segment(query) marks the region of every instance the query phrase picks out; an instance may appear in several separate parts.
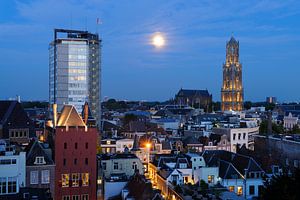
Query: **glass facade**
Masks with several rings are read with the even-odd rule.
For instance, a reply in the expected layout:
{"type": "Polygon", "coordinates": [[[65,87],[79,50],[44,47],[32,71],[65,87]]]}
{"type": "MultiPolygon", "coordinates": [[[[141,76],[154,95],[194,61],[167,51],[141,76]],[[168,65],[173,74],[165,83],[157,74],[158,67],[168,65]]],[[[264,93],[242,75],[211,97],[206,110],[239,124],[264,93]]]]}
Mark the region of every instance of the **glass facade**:
{"type": "Polygon", "coordinates": [[[97,35],[79,31],[80,33],[73,34],[68,33],[67,38],[57,39],[55,33],[55,40],[50,44],[49,53],[49,96],[50,104],[56,103],[58,111],[60,111],[64,104],[69,104],[74,105],[79,113],[81,114],[84,103],[88,102],[91,111],[94,118],[99,122],[100,120],[100,72],[100,41],[97,35]]]}

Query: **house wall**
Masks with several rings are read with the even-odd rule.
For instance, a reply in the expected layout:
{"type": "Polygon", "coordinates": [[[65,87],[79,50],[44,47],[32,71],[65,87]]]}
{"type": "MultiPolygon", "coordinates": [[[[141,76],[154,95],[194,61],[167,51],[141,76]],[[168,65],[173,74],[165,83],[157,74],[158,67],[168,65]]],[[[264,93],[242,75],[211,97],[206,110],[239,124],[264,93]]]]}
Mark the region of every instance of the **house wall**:
{"type": "Polygon", "coordinates": [[[116,152],[119,153],[123,153],[126,146],[130,151],[132,149],[134,141],[133,139],[123,139],[121,140],[117,140],[116,143],[116,152]]]}
{"type": "Polygon", "coordinates": [[[120,182],[109,182],[105,181],[104,184],[104,200],[106,200],[121,193],[123,188],[126,186],[127,182],[124,181],[120,182]]]}
{"type": "Polygon", "coordinates": [[[246,181],[243,179],[223,179],[221,183],[222,185],[228,189],[229,189],[230,186],[234,186],[234,191],[237,195],[238,193],[238,187],[242,187],[243,193],[241,196],[245,197],[245,192],[246,194],[246,199],[253,199],[251,198],[259,195],[259,186],[263,186],[263,180],[261,179],[247,179],[246,181]],[[250,195],[250,191],[249,187],[252,186],[254,186],[255,191],[254,195],[250,195]]]}
{"type": "Polygon", "coordinates": [[[141,162],[138,158],[126,158],[124,159],[117,159],[103,160],[101,161],[102,167],[106,162],[106,169],[103,169],[104,176],[109,179],[111,174],[114,173],[125,173],[128,178],[134,175],[135,171],[137,171],[133,168],[133,164],[136,163],[138,169],[140,174],[144,174],[143,165],[141,162]],[[118,163],[118,169],[114,169],[114,163],[118,163]]]}
{"type": "Polygon", "coordinates": [[[193,173],[195,173],[194,177],[195,179],[195,183],[200,181],[202,180],[206,182],[207,184],[208,182],[208,176],[214,176],[214,178],[212,182],[208,184],[212,185],[216,184],[218,182],[219,172],[219,168],[217,167],[202,167],[199,169],[195,170],[195,172],[193,173]]]}
{"type": "Polygon", "coordinates": [[[74,127],[64,128],[66,127],[57,127],[55,135],[55,162],[56,166],[55,173],[55,199],[62,199],[62,196],[68,195],[71,199],[73,195],[77,195],[88,194],[90,199],[96,199],[96,184],[97,174],[96,159],[96,155],[98,132],[96,128],[74,127]],[[82,176],[82,173],[89,173],[89,186],[72,187],[72,183],[71,179],[72,173],[78,173],[82,176]],[[70,176],[69,187],[62,187],[62,174],[69,174],[70,176]],[[88,164],[84,163],[86,158],[88,160],[88,164]],[[77,149],[74,147],[77,142],[77,149]],[[64,158],[67,161],[64,165],[64,158]],[[77,158],[77,164],[74,163],[77,158]]]}
{"type": "Polygon", "coordinates": [[[157,179],[157,189],[161,190],[161,194],[164,196],[167,196],[168,194],[168,186],[166,180],[165,180],[160,176],[158,174],[157,179]]]}
{"type": "Polygon", "coordinates": [[[8,179],[11,178],[15,178],[16,180],[16,193],[18,193],[20,187],[26,187],[26,179],[25,181],[26,173],[26,168],[25,170],[26,162],[26,153],[24,152],[20,152],[19,155],[14,155],[8,156],[10,155],[4,156],[0,156],[0,160],[15,159],[16,159],[16,163],[14,164],[0,164],[0,178],[3,179],[4,182],[8,183],[8,179]]]}
{"type": "Polygon", "coordinates": [[[27,187],[36,188],[49,188],[52,196],[53,198],[55,195],[55,187],[54,189],[55,183],[55,165],[38,165],[36,166],[26,166],[26,185],[27,187]],[[50,176],[50,182],[47,184],[43,184],[42,181],[42,171],[44,170],[49,170],[50,176]],[[31,171],[38,171],[38,184],[30,184],[31,171]]]}
{"type": "Polygon", "coordinates": [[[253,149],[254,149],[254,137],[252,136],[259,134],[259,127],[254,127],[250,128],[214,128],[213,131],[214,133],[224,135],[222,134],[226,134],[229,137],[230,141],[230,151],[236,153],[237,148],[237,144],[239,144],[241,146],[245,144],[246,148],[253,149]],[[240,134],[240,138],[239,136],[240,134]]]}

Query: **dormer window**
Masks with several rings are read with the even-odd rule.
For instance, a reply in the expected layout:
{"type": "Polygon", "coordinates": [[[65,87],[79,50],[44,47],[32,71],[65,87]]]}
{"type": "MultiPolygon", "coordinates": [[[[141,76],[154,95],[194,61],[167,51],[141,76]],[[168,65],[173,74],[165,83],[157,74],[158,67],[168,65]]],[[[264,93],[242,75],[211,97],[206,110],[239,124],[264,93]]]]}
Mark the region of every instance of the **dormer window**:
{"type": "Polygon", "coordinates": [[[180,170],[181,169],[187,168],[187,164],[185,163],[180,163],[179,166],[180,170]]]}
{"type": "Polygon", "coordinates": [[[46,164],[44,157],[36,157],[35,160],[34,164],[41,165],[42,164],[46,164]]]}

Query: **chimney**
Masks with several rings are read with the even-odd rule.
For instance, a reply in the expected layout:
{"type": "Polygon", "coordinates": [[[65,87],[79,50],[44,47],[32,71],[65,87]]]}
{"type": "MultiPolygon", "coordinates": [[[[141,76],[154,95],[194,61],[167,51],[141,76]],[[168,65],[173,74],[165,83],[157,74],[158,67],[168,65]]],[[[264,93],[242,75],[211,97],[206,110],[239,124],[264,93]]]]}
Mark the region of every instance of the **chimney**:
{"type": "Polygon", "coordinates": [[[89,103],[85,102],[84,107],[84,123],[87,124],[88,120],[88,116],[89,112],[88,108],[88,104],[89,103]]]}
{"type": "Polygon", "coordinates": [[[53,127],[55,128],[57,124],[57,104],[54,103],[53,106],[53,127]]]}

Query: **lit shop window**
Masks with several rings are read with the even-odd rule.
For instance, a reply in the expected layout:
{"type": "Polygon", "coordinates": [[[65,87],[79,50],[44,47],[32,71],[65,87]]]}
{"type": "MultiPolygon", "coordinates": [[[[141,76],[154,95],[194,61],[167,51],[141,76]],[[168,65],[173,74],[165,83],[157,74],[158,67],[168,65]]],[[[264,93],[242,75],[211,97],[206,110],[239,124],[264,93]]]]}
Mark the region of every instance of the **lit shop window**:
{"type": "Polygon", "coordinates": [[[214,181],[214,176],[213,175],[209,175],[208,178],[208,183],[213,183],[214,181]]]}
{"type": "Polygon", "coordinates": [[[77,173],[73,173],[72,176],[72,187],[78,187],[79,185],[79,174],[77,173]]]}
{"type": "Polygon", "coordinates": [[[62,174],[62,187],[69,187],[69,182],[70,178],[69,180],[69,174],[62,174]]]}
{"type": "Polygon", "coordinates": [[[234,192],[234,186],[229,186],[229,190],[230,192],[234,192]]]}
{"type": "Polygon", "coordinates": [[[82,186],[88,186],[89,184],[89,173],[82,173],[82,186]]]}
{"type": "Polygon", "coordinates": [[[243,195],[243,187],[242,186],[238,186],[237,189],[237,195],[243,195]]]}

